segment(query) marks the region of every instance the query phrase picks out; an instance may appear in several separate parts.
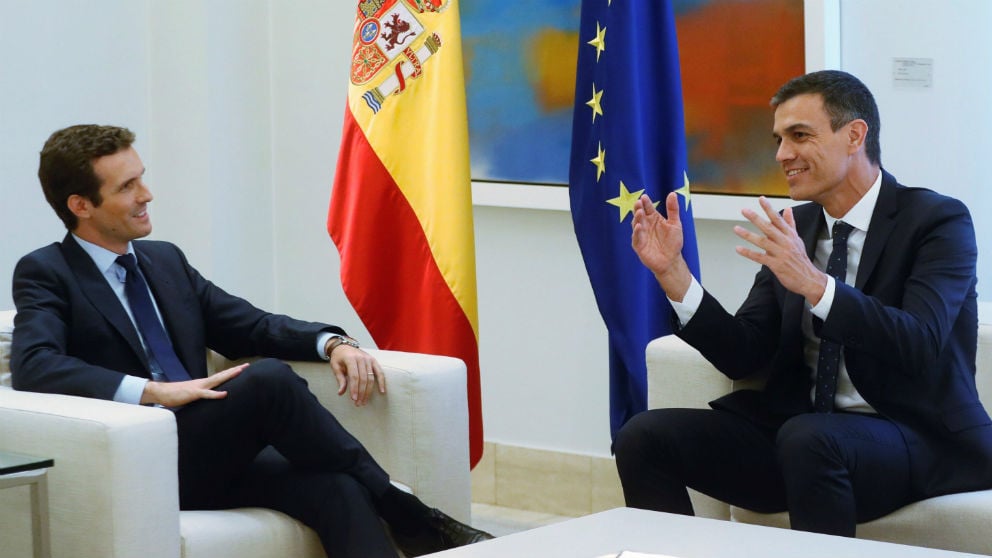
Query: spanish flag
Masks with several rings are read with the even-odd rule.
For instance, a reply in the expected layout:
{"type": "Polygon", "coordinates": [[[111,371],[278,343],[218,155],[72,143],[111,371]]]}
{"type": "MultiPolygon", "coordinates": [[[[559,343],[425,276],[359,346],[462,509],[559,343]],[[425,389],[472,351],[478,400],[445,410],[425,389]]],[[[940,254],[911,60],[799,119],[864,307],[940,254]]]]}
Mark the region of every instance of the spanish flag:
{"type": "Polygon", "coordinates": [[[345,293],[380,348],[458,357],[466,363],[471,466],[481,458],[483,446],[478,349],[478,320],[467,123],[458,6],[456,0],[360,0],[354,31],[348,101],[327,226],[341,256],[341,277],[345,293]]]}

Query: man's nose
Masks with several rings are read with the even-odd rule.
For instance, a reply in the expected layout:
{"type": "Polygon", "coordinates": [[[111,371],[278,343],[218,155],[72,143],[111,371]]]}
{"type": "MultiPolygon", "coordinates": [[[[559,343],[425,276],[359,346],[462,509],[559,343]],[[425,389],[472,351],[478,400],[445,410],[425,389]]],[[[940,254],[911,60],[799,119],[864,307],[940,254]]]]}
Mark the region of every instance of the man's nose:
{"type": "Polygon", "coordinates": [[[148,186],[143,182],[141,182],[140,185],[139,200],[143,203],[147,203],[153,200],[154,198],[148,186]]]}
{"type": "Polygon", "coordinates": [[[794,158],[794,151],[789,143],[783,140],[778,146],[776,154],[776,161],[780,163],[786,161],[790,160],[794,158]]]}

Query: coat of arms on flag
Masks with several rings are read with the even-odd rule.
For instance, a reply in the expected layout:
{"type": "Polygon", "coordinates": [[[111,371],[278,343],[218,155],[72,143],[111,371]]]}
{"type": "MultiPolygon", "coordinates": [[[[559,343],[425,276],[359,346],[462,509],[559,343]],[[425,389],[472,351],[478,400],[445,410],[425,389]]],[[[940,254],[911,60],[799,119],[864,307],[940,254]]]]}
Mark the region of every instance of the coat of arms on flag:
{"type": "Polygon", "coordinates": [[[385,75],[380,84],[367,90],[362,97],[373,113],[378,112],[387,97],[394,93],[401,93],[406,87],[407,80],[419,78],[423,71],[425,62],[441,48],[441,38],[435,31],[425,37],[425,28],[417,16],[425,14],[442,12],[446,6],[448,0],[370,0],[359,3],[359,10],[364,19],[357,22],[352,59],[351,80],[354,85],[363,85],[385,75]]]}

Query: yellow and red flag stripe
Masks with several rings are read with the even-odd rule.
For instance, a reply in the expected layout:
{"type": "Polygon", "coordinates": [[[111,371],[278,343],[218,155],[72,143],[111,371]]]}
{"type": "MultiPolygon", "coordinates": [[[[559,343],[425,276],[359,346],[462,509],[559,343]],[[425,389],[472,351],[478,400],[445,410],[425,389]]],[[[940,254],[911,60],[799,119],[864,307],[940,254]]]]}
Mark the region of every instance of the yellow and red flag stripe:
{"type": "Polygon", "coordinates": [[[483,444],[478,349],[478,319],[467,121],[457,0],[360,0],[358,4],[348,101],[327,226],[341,256],[341,277],[345,293],[380,348],[452,356],[462,359],[467,366],[470,449],[470,462],[473,467],[481,457],[483,444]]]}

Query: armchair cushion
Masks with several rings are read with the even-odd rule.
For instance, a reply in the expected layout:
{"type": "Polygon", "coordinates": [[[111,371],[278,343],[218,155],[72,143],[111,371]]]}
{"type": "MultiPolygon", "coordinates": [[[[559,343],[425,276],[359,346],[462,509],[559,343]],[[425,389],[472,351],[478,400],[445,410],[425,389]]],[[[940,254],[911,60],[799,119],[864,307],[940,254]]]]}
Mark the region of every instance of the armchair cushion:
{"type": "Polygon", "coordinates": [[[278,556],[324,557],[323,548],[315,532],[289,517],[277,511],[261,508],[241,508],[221,511],[184,511],[179,514],[180,530],[182,541],[182,558],[210,558],[227,556],[241,558],[270,558],[278,556]],[[293,554],[288,554],[288,549],[292,549],[293,554]]]}

